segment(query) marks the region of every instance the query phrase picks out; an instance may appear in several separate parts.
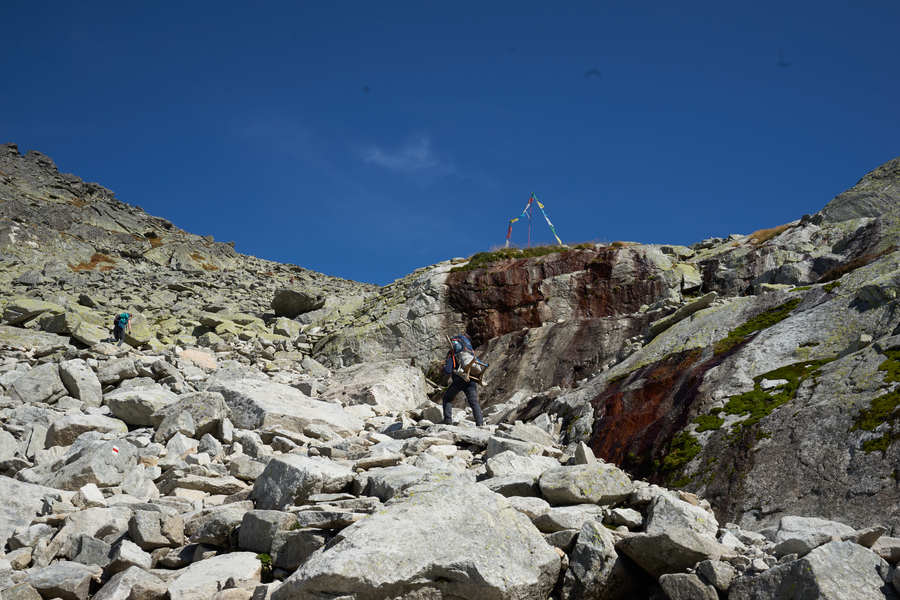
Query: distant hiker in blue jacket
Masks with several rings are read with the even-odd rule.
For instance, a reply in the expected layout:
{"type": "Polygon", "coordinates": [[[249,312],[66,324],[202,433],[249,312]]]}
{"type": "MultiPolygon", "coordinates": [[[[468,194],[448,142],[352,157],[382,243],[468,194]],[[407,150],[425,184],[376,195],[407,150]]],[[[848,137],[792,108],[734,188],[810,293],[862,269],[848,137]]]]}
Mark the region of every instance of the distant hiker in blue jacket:
{"type": "Polygon", "coordinates": [[[132,330],[130,322],[132,316],[127,312],[122,312],[117,315],[114,320],[113,336],[115,341],[117,341],[119,346],[123,344],[126,328],[129,334],[132,330]]]}
{"type": "Polygon", "coordinates": [[[442,396],[443,408],[443,424],[448,425],[452,424],[452,402],[459,392],[464,392],[468,403],[471,408],[477,426],[483,426],[482,412],[478,400],[477,384],[475,380],[469,377],[467,373],[462,367],[468,356],[474,357],[474,351],[470,340],[466,334],[460,334],[450,339],[451,349],[448,353],[443,370],[445,374],[451,374],[451,384],[442,396]]]}

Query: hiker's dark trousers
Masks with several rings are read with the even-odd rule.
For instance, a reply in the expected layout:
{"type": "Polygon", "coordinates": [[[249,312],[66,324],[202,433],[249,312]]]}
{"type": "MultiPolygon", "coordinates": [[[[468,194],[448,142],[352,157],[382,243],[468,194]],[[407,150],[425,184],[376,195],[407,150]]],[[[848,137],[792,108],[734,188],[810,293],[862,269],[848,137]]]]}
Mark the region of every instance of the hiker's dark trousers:
{"type": "Polygon", "coordinates": [[[476,425],[483,425],[483,420],[481,410],[478,399],[477,385],[475,381],[471,381],[467,382],[456,374],[454,372],[451,376],[453,381],[443,395],[443,420],[444,424],[450,424],[452,421],[452,402],[459,392],[465,392],[467,401],[472,410],[476,425]]]}
{"type": "Polygon", "coordinates": [[[117,324],[114,328],[114,340],[118,342],[118,345],[121,345],[124,340],[124,336],[125,330],[117,324]]]}

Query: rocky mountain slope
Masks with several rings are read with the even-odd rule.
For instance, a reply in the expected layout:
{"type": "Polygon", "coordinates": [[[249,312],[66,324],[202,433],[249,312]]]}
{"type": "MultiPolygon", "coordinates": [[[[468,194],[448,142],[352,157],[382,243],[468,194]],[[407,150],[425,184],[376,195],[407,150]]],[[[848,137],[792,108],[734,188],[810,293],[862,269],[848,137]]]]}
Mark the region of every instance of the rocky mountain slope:
{"type": "Polygon", "coordinates": [[[700,598],[895,598],[900,585],[895,428],[900,350],[898,221],[900,158],[876,169],[818,213],[770,230],[683,246],[620,243],[478,255],[426,267],[381,289],[239,254],[229,245],[188,233],[115,199],[111,191],[58,172],[49,157],[0,146],[0,474],[0,592],[3,598],[425,599],[700,598]],[[463,414],[456,425],[440,425],[440,406],[429,398],[448,332],[468,330],[491,366],[482,394],[488,425],[478,429],[463,414]],[[122,309],[135,314],[135,328],[122,348],[106,343],[111,316],[122,309]]]}

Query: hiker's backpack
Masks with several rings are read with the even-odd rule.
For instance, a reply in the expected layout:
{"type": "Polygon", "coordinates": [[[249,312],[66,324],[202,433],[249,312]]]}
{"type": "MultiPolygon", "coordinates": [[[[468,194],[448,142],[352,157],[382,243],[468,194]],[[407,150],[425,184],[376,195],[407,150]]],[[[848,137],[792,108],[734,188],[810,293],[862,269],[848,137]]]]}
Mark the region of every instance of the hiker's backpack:
{"type": "Polygon", "coordinates": [[[458,334],[448,339],[451,345],[451,349],[450,353],[453,361],[453,371],[467,380],[471,377],[480,377],[489,365],[479,359],[475,354],[471,340],[466,334],[458,334]]]}

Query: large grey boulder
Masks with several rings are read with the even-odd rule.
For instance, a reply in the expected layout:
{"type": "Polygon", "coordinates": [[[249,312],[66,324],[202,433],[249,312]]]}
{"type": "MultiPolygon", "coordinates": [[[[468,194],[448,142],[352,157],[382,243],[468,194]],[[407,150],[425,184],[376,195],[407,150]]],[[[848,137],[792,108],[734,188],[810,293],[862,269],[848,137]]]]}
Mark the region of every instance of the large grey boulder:
{"type": "Polygon", "coordinates": [[[718,600],[719,597],[715,587],[702,581],[697,575],[685,573],[663,574],[659,579],[660,586],[670,600],[718,600]]]}
{"type": "Polygon", "coordinates": [[[415,466],[403,464],[390,467],[384,467],[371,469],[364,474],[367,478],[366,493],[371,496],[377,497],[383,502],[400,493],[407,488],[420,482],[428,476],[428,471],[415,466]]]}
{"type": "Polygon", "coordinates": [[[14,400],[25,403],[52,402],[66,393],[66,389],[59,375],[59,369],[56,363],[45,363],[34,368],[30,371],[14,380],[9,389],[9,394],[14,400]]]}
{"type": "Polygon", "coordinates": [[[108,441],[96,440],[74,445],[57,464],[57,469],[42,479],[41,484],[54,488],[75,491],[87,484],[93,483],[100,487],[107,487],[120,484],[137,462],[137,449],[129,442],[125,440],[108,441]]]}
{"type": "Polygon", "coordinates": [[[543,514],[532,521],[543,533],[553,533],[565,530],[580,530],[586,522],[594,520],[602,523],[604,508],[589,503],[584,505],[570,505],[551,508],[543,514]]]}
{"type": "Polygon", "coordinates": [[[19,325],[46,312],[59,313],[64,310],[60,305],[43,301],[35,298],[21,297],[11,297],[4,308],[3,317],[3,321],[10,325],[19,325]]]}
{"type": "Polygon", "coordinates": [[[186,414],[190,415],[194,428],[193,436],[199,438],[208,433],[215,433],[221,422],[230,417],[230,412],[221,394],[214,392],[202,391],[180,395],[176,402],[167,405],[153,414],[151,419],[159,424],[153,438],[158,442],[164,442],[178,430],[177,423],[180,417],[186,414]]]}
{"type": "Polygon", "coordinates": [[[28,577],[28,583],[37,590],[45,598],[59,598],[63,600],[85,600],[89,595],[91,580],[99,581],[103,571],[96,567],[92,567],[69,561],[61,561],[33,572],[28,577]]]}
{"type": "Polygon", "coordinates": [[[292,319],[304,313],[312,311],[321,308],[325,303],[325,297],[321,293],[302,290],[297,290],[286,288],[281,288],[276,291],[271,304],[273,310],[277,316],[292,319]]]}
{"type": "Polygon", "coordinates": [[[283,317],[278,317],[273,325],[273,333],[284,336],[292,340],[296,339],[299,335],[301,330],[301,325],[299,322],[283,317]]]}
{"type": "Polygon", "coordinates": [[[223,395],[232,415],[231,419],[236,427],[246,429],[257,429],[282,427],[292,431],[303,432],[310,428],[324,427],[338,435],[347,436],[354,434],[362,428],[361,420],[346,412],[339,405],[312,399],[293,387],[273,382],[251,379],[227,380],[215,384],[208,389],[223,395]]]}
{"type": "Polygon", "coordinates": [[[548,470],[541,475],[539,482],[542,495],[552,504],[578,504],[582,503],[611,504],[627,499],[635,487],[627,474],[613,465],[605,463],[596,463],[584,465],[563,466],[548,470]]]}
{"type": "Polygon", "coordinates": [[[665,493],[658,496],[650,503],[644,532],[648,534],[662,533],[673,527],[690,529],[702,535],[712,538],[716,537],[718,530],[718,523],[714,515],[700,507],[676,498],[673,494],[665,493]]]}
{"type": "Polygon", "coordinates": [[[736,575],[736,570],[732,565],[724,561],[717,561],[707,560],[698,564],[696,570],[703,580],[713,585],[721,593],[726,593],[730,587],[736,575]]]}
{"type": "Polygon", "coordinates": [[[324,393],[323,397],[340,401],[344,405],[364,404],[373,406],[377,412],[385,413],[412,410],[427,400],[424,375],[420,369],[409,365],[409,361],[382,361],[361,363],[335,371],[331,383],[324,393]]]}
{"type": "Polygon", "coordinates": [[[166,585],[159,577],[134,565],[112,576],[94,596],[92,600],[139,600],[153,600],[164,597],[166,590],[166,585]],[[155,591],[155,595],[149,597],[145,596],[138,596],[132,597],[132,591],[136,588],[155,591]]]}
{"type": "Polygon", "coordinates": [[[69,347],[69,338],[55,334],[4,325],[0,325],[0,341],[6,344],[27,349],[36,349],[43,353],[52,352],[56,350],[63,350],[69,347]]]}
{"type": "Polygon", "coordinates": [[[788,554],[796,554],[801,558],[813,549],[832,540],[854,535],[856,531],[851,527],[840,522],[811,517],[785,516],[780,520],[778,529],[775,535],[775,546],[772,552],[777,556],[782,556],[788,554]]]}
{"type": "Polygon", "coordinates": [[[485,479],[480,482],[494,492],[507,497],[520,496],[533,496],[535,497],[540,495],[539,489],[536,483],[537,477],[526,474],[520,474],[516,475],[507,475],[485,479]]]}
{"type": "Polygon", "coordinates": [[[871,549],[888,562],[893,565],[900,562],[900,537],[882,536],[872,545],[871,549]]]}
{"type": "Polygon", "coordinates": [[[184,521],[180,515],[167,515],[161,512],[153,510],[135,510],[129,522],[129,537],[143,549],[149,551],[162,547],[177,546],[183,543],[184,537],[184,521]]]}
{"type": "Polygon", "coordinates": [[[44,497],[59,494],[57,490],[0,476],[0,496],[3,500],[0,504],[0,548],[5,547],[7,541],[17,528],[29,525],[37,515],[42,506],[44,497]]]}
{"type": "Polygon", "coordinates": [[[455,479],[440,482],[430,481],[414,486],[376,513],[343,530],[327,547],[313,554],[272,596],[272,600],[309,600],[326,597],[414,599],[419,598],[447,598],[489,600],[545,600],[559,575],[560,558],[554,549],[548,545],[526,517],[514,509],[506,499],[487,490],[482,486],[455,479]]]}
{"type": "Polygon", "coordinates": [[[818,547],[799,560],[775,567],[756,576],[738,578],[731,586],[728,593],[729,600],[780,600],[784,598],[838,600],[896,599],[897,595],[889,583],[890,567],[886,562],[869,549],[848,541],[834,541],[818,547]]]}
{"type": "Polygon", "coordinates": [[[294,571],[310,557],[315,551],[324,546],[328,539],[327,532],[317,529],[304,529],[280,530],[275,532],[272,540],[270,553],[274,566],[290,571],[294,571]]]}
{"type": "Polygon", "coordinates": [[[232,534],[241,524],[245,514],[251,508],[242,502],[207,508],[191,517],[185,520],[185,534],[189,542],[224,547],[230,546],[232,534]]]}
{"type": "Polygon", "coordinates": [[[261,564],[255,553],[250,552],[234,552],[217,556],[196,562],[182,570],[168,585],[169,600],[207,600],[215,595],[230,578],[237,587],[247,587],[260,581],[261,564]]]}
{"type": "Polygon", "coordinates": [[[138,373],[133,359],[127,358],[122,358],[104,362],[98,367],[97,374],[98,378],[103,385],[117,384],[123,380],[137,377],[138,373]]]}
{"type": "Polygon", "coordinates": [[[148,571],[152,565],[152,560],[151,555],[143,550],[135,543],[127,539],[122,539],[113,546],[110,555],[110,563],[106,569],[106,575],[117,573],[133,567],[137,567],[148,571]]]}
{"type": "Polygon", "coordinates": [[[294,514],[280,511],[264,510],[253,510],[244,514],[239,532],[239,546],[244,549],[260,553],[271,553],[272,543],[277,532],[289,529],[297,523],[297,518],[294,514]]]}
{"type": "Polygon", "coordinates": [[[544,447],[540,444],[491,435],[487,441],[487,445],[484,457],[488,459],[505,452],[512,452],[526,457],[531,456],[541,456],[544,447]]]}
{"type": "Polygon", "coordinates": [[[674,527],[667,531],[651,535],[645,533],[635,534],[624,538],[617,543],[616,548],[620,553],[626,555],[652,576],[658,577],[664,574],[681,572],[693,567],[702,560],[717,560],[722,556],[726,549],[713,539],[701,535],[690,529],[674,527]]]}
{"type": "Polygon", "coordinates": [[[502,430],[497,431],[499,436],[549,447],[554,446],[557,441],[555,437],[543,429],[533,424],[529,423],[516,422],[511,425],[504,425],[502,430]]]}
{"type": "Polygon", "coordinates": [[[600,522],[588,521],[581,528],[570,556],[569,566],[563,580],[562,597],[572,600],[621,600],[638,597],[642,581],[641,573],[619,557],[615,549],[615,538],[600,522]]]}
{"type": "Polygon", "coordinates": [[[75,556],[79,551],[82,540],[86,537],[99,539],[109,537],[115,539],[128,531],[128,524],[132,514],[131,510],[123,505],[107,508],[91,508],[71,513],[66,516],[62,526],[48,545],[48,555],[53,556],[75,556]]]}
{"type": "Polygon", "coordinates": [[[69,542],[67,555],[72,561],[87,565],[95,565],[105,569],[110,563],[110,557],[111,545],[102,540],[98,539],[86,534],[80,534],[74,540],[69,542]]]}
{"type": "Polygon", "coordinates": [[[102,402],[102,387],[93,369],[81,358],[61,362],[59,366],[59,375],[70,396],[80,400],[89,406],[100,406],[102,402]]]}
{"type": "Polygon", "coordinates": [[[236,478],[244,481],[255,482],[261,475],[264,471],[266,463],[255,460],[245,454],[241,454],[231,459],[228,464],[228,472],[236,478]]]}
{"type": "Polygon", "coordinates": [[[2,594],[3,600],[41,600],[41,596],[34,587],[33,587],[27,583],[19,583],[3,590],[2,594]]]}
{"type": "Polygon", "coordinates": [[[511,451],[505,451],[491,457],[485,463],[487,474],[491,477],[501,477],[511,475],[528,475],[536,479],[546,471],[560,466],[558,461],[554,458],[542,456],[523,456],[511,451]]]}
{"type": "Polygon", "coordinates": [[[0,430],[0,461],[5,461],[14,457],[19,450],[20,445],[17,439],[5,430],[0,430]]]}
{"type": "Polygon", "coordinates": [[[69,446],[83,433],[87,431],[96,431],[102,433],[114,433],[123,434],[128,432],[127,424],[121,420],[101,415],[75,413],[66,415],[53,422],[48,429],[46,436],[46,447],[59,446],[69,446]]]}
{"type": "Polygon", "coordinates": [[[172,392],[160,386],[129,389],[122,389],[111,392],[104,396],[104,402],[109,408],[112,415],[133,426],[156,426],[160,423],[154,416],[154,414],[177,401],[178,396],[172,392]]]}
{"type": "Polygon", "coordinates": [[[258,509],[282,509],[291,504],[303,504],[313,494],[342,491],[354,478],[354,472],[348,467],[323,458],[289,454],[276,457],[269,461],[260,477],[256,480],[251,495],[258,509]]]}

